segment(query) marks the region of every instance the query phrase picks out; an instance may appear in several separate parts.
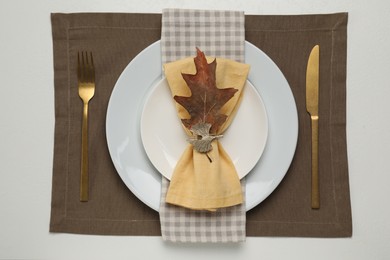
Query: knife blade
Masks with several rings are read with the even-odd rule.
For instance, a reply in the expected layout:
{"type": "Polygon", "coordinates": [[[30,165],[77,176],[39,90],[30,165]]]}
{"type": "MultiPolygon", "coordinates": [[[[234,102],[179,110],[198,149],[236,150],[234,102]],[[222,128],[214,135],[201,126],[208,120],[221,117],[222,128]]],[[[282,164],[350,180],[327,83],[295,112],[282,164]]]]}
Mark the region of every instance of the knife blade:
{"type": "Polygon", "coordinates": [[[320,209],[319,179],[318,166],[318,136],[319,114],[319,45],[315,45],[312,49],[308,59],[306,75],[306,109],[310,116],[311,122],[311,189],[311,209],[320,209]]]}

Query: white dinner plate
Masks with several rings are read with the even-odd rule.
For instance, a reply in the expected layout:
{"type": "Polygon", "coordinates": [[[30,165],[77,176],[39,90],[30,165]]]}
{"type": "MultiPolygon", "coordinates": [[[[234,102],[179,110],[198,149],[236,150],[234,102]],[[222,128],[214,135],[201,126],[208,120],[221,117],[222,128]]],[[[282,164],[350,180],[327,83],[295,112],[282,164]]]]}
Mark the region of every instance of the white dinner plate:
{"type": "MultiPolygon", "coordinates": [[[[149,159],[158,171],[165,177],[170,180],[175,167],[178,161],[188,144],[186,135],[176,111],[175,102],[172,97],[166,78],[165,77],[148,92],[141,117],[141,136],[142,142],[149,159]]],[[[219,140],[229,155],[234,164],[240,179],[250,172],[259,159],[264,149],[266,143],[268,131],[268,121],[265,107],[260,95],[252,84],[248,81],[245,85],[241,102],[236,114],[231,124],[219,140]]]]}
{"type": "MultiPolygon", "coordinates": [[[[145,99],[151,88],[162,79],[162,74],[160,40],[145,49],[133,59],[121,74],[113,90],[108,106],[106,124],[106,131],[108,146],[111,158],[118,173],[127,187],[142,201],[154,210],[159,211],[161,187],[161,175],[150,162],[144,150],[140,134],[140,119],[145,99]]],[[[260,93],[266,109],[268,118],[268,136],[266,146],[260,159],[246,179],[246,209],[249,210],[259,204],[273,192],[285,175],[289,167],[295,152],[298,134],[298,119],[295,101],[290,88],[283,74],[272,60],[258,48],[247,41],[245,47],[245,62],[251,65],[248,79],[260,93]]]]}

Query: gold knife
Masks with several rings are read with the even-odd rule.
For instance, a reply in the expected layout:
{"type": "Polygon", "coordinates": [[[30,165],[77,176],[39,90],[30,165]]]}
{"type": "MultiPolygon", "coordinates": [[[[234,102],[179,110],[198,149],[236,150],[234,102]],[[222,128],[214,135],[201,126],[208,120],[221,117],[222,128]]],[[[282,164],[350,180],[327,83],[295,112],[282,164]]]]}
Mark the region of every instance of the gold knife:
{"type": "Polygon", "coordinates": [[[320,209],[319,179],[318,168],[318,131],[319,115],[318,111],[319,101],[319,44],[313,47],[308,60],[306,76],[306,105],[307,111],[311,118],[311,128],[312,132],[311,139],[312,144],[311,165],[312,171],[311,190],[311,209],[320,209]]]}

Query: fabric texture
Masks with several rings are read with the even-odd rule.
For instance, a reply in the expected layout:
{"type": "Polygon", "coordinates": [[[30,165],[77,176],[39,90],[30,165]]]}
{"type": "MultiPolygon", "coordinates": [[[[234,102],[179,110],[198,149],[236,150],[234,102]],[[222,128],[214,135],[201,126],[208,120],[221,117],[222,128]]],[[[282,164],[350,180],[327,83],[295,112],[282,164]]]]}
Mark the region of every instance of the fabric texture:
{"type": "MultiPolygon", "coordinates": [[[[192,209],[204,209],[210,210],[237,205],[243,202],[242,191],[239,178],[234,164],[229,155],[224,149],[221,143],[218,139],[212,142],[212,150],[208,151],[207,154],[198,152],[194,149],[192,143],[183,148],[184,151],[177,163],[172,175],[169,188],[165,202],[172,204],[192,209]]],[[[237,91],[231,99],[221,108],[220,113],[227,116],[226,120],[216,132],[217,135],[223,135],[225,131],[233,120],[234,116],[239,108],[242,97],[245,93],[245,85],[249,69],[249,65],[222,58],[208,58],[208,63],[216,62],[216,84],[218,88],[234,87],[237,91]]],[[[194,75],[196,71],[193,57],[191,57],[165,64],[164,65],[164,73],[170,88],[172,97],[177,96],[191,96],[191,91],[182,77],[182,73],[194,75]]],[[[183,106],[176,102],[175,104],[179,119],[185,119],[189,118],[188,112],[183,106]]],[[[188,129],[183,127],[189,138],[193,136],[188,129]]],[[[213,97],[209,101],[211,106],[213,97]]]]}
{"type": "MultiPolygon", "coordinates": [[[[205,242],[219,243],[234,242],[240,242],[244,241],[246,237],[245,230],[246,217],[245,214],[245,209],[240,205],[227,208],[222,208],[214,212],[196,210],[196,211],[166,204],[164,200],[161,202],[165,204],[160,207],[161,234],[164,240],[172,242],[190,242],[194,243],[205,242]]],[[[163,178],[161,195],[163,199],[166,195],[169,184],[168,180],[163,178]]],[[[242,185],[243,189],[243,194],[245,194],[245,185],[242,185]]]]}
{"type": "Polygon", "coordinates": [[[245,20],[244,13],[237,11],[225,11],[173,9],[164,9],[162,17],[162,30],[161,35],[162,43],[162,63],[172,62],[183,58],[193,56],[196,46],[209,55],[216,57],[222,57],[228,59],[235,60],[239,62],[244,62],[245,20]]]}
{"type": "MultiPolygon", "coordinates": [[[[165,9],[162,15],[162,34],[161,39],[162,63],[170,62],[193,56],[197,46],[209,56],[226,58],[237,61],[244,61],[244,47],[245,39],[244,12],[173,9],[165,9]]],[[[246,236],[245,231],[245,201],[238,205],[223,209],[219,209],[215,212],[202,212],[203,221],[190,221],[199,217],[199,213],[192,210],[165,203],[165,196],[162,195],[160,209],[161,232],[164,240],[177,242],[236,242],[245,241],[246,236]]],[[[184,194],[180,186],[186,181],[182,175],[177,175],[177,170],[182,170],[177,167],[172,178],[173,191],[168,190],[169,198],[175,202],[179,201],[178,195],[184,194]]],[[[201,165],[198,161],[203,158],[196,154],[193,158],[191,149],[183,154],[197,161],[197,167],[201,165]]],[[[237,186],[229,196],[237,196],[237,186]]],[[[165,186],[170,183],[164,180],[161,185],[165,186]]],[[[215,147],[214,151],[224,151],[215,147]]],[[[225,174],[229,174],[229,169],[225,169],[225,174]]],[[[217,168],[212,171],[218,174],[217,168]]],[[[202,175],[206,172],[195,172],[202,175]]],[[[199,177],[193,173],[192,177],[199,177]]],[[[177,163],[183,163],[182,159],[177,163]]],[[[214,184],[219,180],[214,180],[214,184]]],[[[163,191],[167,187],[162,187],[163,191]]],[[[187,197],[191,195],[186,193],[187,197]]]]}
{"type": "MultiPolygon", "coordinates": [[[[52,27],[55,115],[50,232],[57,232],[83,234],[161,236],[159,214],[140,201],[121,180],[113,165],[108,151],[105,130],[107,107],[111,93],[119,76],[131,60],[149,45],[161,39],[161,14],[103,13],[78,13],[66,14],[56,13],[51,16],[52,27]],[[90,161],[90,200],[87,204],[79,202],[79,180],[80,172],[82,105],[77,89],[77,53],[81,50],[91,50],[94,54],[97,90],[90,106],[89,134],[94,140],[89,142],[90,161]]],[[[281,183],[261,204],[246,213],[246,236],[321,237],[348,237],[352,235],[352,220],[349,188],[346,134],[346,107],[347,13],[298,15],[245,15],[245,39],[268,55],[282,71],[291,88],[297,107],[299,122],[299,132],[297,148],[290,167],[281,183]],[[311,49],[316,43],[321,45],[320,90],[320,159],[319,163],[321,206],[320,210],[311,210],[310,205],[310,158],[311,153],[310,120],[305,108],[305,80],[307,59],[311,49]]],[[[134,124],[138,124],[136,118],[129,118],[134,124]]]]}

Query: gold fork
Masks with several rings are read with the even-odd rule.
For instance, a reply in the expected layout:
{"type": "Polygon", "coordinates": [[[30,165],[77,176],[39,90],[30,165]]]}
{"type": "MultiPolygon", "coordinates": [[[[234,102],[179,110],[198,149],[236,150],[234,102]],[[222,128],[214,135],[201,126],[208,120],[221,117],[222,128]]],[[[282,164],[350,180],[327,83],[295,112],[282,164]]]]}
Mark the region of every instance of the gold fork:
{"type": "Polygon", "coordinates": [[[83,112],[82,135],[82,146],[81,167],[80,190],[80,201],[84,202],[89,200],[89,188],[88,181],[89,183],[88,168],[88,105],[90,101],[94,95],[95,89],[95,72],[92,53],[91,51],[89,56],[87,52],[78,52],[78,67],[77,71],[78,75],[78,83],[79,95],[83,102],[83,112]]]}

